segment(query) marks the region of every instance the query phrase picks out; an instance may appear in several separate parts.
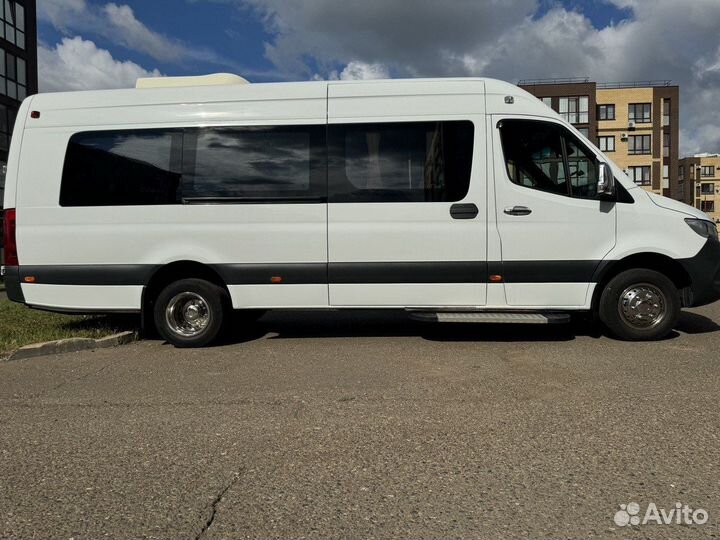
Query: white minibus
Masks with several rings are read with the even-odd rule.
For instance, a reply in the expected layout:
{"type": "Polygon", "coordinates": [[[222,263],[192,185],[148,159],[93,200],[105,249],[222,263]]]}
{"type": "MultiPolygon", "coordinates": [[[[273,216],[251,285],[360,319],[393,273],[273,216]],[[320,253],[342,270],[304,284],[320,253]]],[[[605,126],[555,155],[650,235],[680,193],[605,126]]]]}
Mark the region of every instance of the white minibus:
{"type": "Polygon", "coordinates": [[[10,150],[4,201],[5,256],[3,274],[9,299],[34,308],[69,313],[137,312],[169,342],[179,347],[203,346],[217,337],[234,309],[254,313],[272,309],[400,309],[419,319],[446,322],[554,323],[580,312],[594,313],[612,335],[624,340],[654,340],[666,336],[677,322],[681,308],[707,304],[720,298],[720,247],[716,225],[703,213],[682,203],[644,191],[566,121],[529,93],[502,81],[476,78],[247,84],[242,78],[224,77],[140,81],[136,89],[42,94],[26,98],[19,112],[10,150]]]}

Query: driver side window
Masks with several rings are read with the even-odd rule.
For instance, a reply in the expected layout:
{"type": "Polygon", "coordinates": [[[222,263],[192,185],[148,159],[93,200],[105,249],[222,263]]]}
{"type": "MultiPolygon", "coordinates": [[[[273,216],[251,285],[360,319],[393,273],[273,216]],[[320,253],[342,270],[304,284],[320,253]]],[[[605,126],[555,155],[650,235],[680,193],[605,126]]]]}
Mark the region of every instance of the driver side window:
{"type": "Polygon", "coordinates": [[[593,154],[588,150],[568,131],[559,125],[540,121],[507,119],[502,121],[499,126],[508,175],[511,181],[517,185],[561,195],[583,198],[597,198],[598,164],[593,154]]]}

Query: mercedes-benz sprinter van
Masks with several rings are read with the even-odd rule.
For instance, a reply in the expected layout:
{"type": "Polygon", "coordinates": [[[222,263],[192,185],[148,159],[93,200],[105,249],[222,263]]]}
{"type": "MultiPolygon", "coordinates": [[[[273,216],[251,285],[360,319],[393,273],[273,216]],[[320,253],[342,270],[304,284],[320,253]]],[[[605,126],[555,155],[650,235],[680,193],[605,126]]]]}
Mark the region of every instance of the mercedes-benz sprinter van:
{"type": "Polygon", "coordinates": [[[5,259],[3,273],[9,298],[34,308],[73,313],[142,312],[166,340],[178,346],[202,346],[216,338],[232,310],[378,308],[407,310],[417,318],[445,321],[544,323],[562,321],[574,312],[594,312],[614,336],[628,340],[653,340],[666,336],[677,322],[681,308],[706,304],[720,298],[720,246],[716,227],[704,212],[640,189],[592,143],[537,98],[511,84],[487,78],[248,84],[238,78],[159,80],[130,90],[43,94],[26,99],[19,112],[9,155],[4,204],[5,259]]]}

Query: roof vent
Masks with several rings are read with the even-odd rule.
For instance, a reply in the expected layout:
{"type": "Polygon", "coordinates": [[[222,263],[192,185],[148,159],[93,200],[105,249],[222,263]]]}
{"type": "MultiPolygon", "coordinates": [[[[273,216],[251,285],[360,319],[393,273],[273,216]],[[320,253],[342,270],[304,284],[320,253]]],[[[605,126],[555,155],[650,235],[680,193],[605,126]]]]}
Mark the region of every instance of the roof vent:
{"type": "Polygon", "coordinates": [[[219,73],[210,75],[200,76],[167,77],[145,78],[139,78],[135,87],[139,89],[152,88],[189,87],[200,86],[209,86],[240,85],[249,84],[249,81],[240,76],[226,73],[219,73]]]}

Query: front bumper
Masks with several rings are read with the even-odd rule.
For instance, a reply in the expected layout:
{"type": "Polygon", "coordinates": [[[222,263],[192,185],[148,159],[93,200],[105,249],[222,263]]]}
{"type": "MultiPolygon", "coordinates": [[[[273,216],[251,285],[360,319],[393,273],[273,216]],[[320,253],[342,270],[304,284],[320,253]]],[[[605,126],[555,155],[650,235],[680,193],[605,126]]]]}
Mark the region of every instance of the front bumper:
{"type": "Polygon", "coordinates": [[[20,274],[18,266],[2,266],[2,276],[5,284],[6,292],[9,300],[19,303],[25,303],[25,299],[20,284],[20,274]]]}
{"type": "Polygon", "coordinates": [[[695,307],[710,304],[720,299],[720,241],[710,238],[695,257],[679,260],[691,278],[691,285],[685,295],[686,299],[685,307],[695,307]]]}

